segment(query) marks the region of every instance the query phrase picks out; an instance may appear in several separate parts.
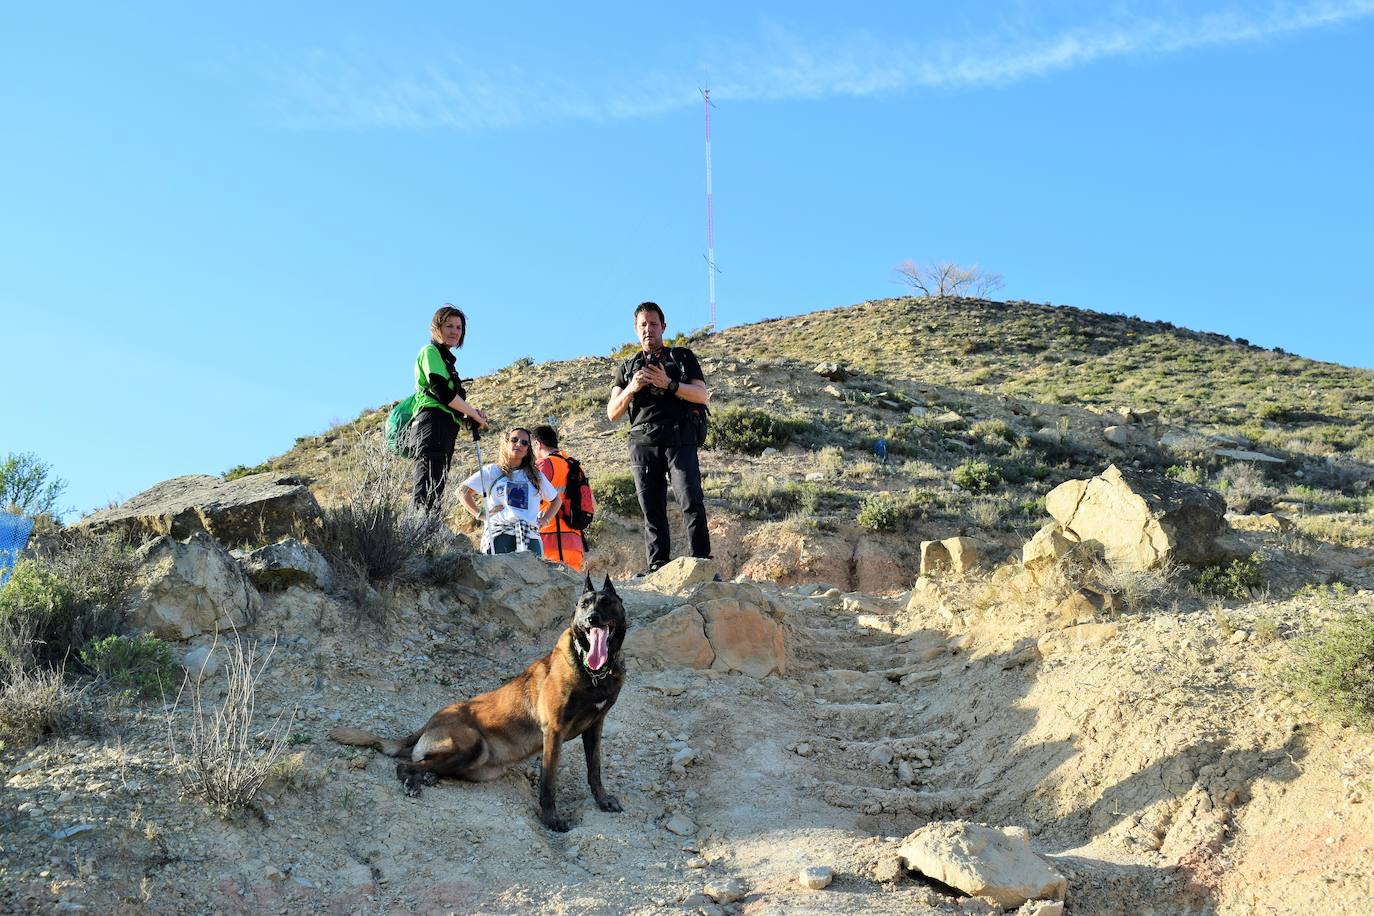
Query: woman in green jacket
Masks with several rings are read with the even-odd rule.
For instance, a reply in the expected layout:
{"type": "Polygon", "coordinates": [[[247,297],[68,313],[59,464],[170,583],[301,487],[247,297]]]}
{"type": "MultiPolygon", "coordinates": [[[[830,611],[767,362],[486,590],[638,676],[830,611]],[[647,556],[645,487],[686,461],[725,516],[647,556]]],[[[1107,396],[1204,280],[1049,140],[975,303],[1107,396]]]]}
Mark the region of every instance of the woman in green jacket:
{"type": "Polygon", "coordinates": [[[461,422],[469,422],[480,430],[487,425],[487,414],[466,401],[452,348],[461,348],[465,339],[466,319],[461,310],[447,303],[434,314],[430,325],[431,341],[420,350],[414,371],[416,389],[415,412],[411,432],[415,458],[412,500],[415,507],[426,512],[439,512],[461,422]]]}

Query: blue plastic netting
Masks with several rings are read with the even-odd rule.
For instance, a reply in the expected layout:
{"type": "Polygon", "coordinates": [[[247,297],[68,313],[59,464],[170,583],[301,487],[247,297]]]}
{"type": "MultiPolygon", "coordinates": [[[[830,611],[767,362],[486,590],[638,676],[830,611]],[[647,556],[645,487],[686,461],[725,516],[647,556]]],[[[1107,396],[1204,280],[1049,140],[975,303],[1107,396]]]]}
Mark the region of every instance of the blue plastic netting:
{"type": "Polygon", "coordinates": [[[33,519],[6,513],[0,513],[0,586],[5,583],[20,554],[26,545],[33,526],[33,519]]]}

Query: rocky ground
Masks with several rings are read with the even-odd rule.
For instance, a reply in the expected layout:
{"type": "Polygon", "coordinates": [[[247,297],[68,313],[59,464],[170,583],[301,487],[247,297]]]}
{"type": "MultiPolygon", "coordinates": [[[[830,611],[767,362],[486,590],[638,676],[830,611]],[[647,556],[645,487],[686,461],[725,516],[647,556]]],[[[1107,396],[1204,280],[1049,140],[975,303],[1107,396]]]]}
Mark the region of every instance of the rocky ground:
{"type": "MultiPolygon", "coordinates": [[[[590,805],[580,753],[564,754],[557,788],[570,833],[550,834],[537,819],[534,761],[489,784],[444,782],[412,800],[402,793],[389,757],[334,745],[324,736],[340,721],[399,736],[449,701],[494,687],[553,644],[559,623],[532,634],[465,595],[442,590],[398,591],[387,627],[353,624],[345,602],[299,586],[269,596],[246,639],[277,645],[258,697],[258,721],[296,710],[288,759],[263,789],[260,810],[221,817],[179,790],[161,706],[108,702],[85,736],[61,738],[4,758],[0,797],[0,906],[11,912],[501,912],[968,913],[989,906],[902,868],[895,853],[903,836],[931,821],[961,819],[1028,829],[1032,847],[1067,879],[1069,913],[1361,911],[1374,896],[1374,826],[1368,796],[1374,781],[1374,739],[1322,724],[1268,683],[1266,672],[1289,651],[1284,637],[1325,612],[1322,595],[1236,604],[1221,614],[1177,606],[1060,629],[1038,605],[980,577],[937,582],[914,596],[877,597],[811,585],[684,585],[651,579],[623,583],[632,624],[626,645],[657,639],[655,621],[708,595],[763,607],[783,629],[784,673],[761,677],[725,670],[661,667],[640,655],[606,727],[605,776],[626,810],[610,815],[590,805]],[[834,882],[821,891],[802,887],[797,874],[810,865],[833,868],[834,882]]],[[[1370,605],[1367,567],[1348,564],[1355,602],[1370,605]]],[[[185,703],[170,728],[185,729],[185,703]]]]}

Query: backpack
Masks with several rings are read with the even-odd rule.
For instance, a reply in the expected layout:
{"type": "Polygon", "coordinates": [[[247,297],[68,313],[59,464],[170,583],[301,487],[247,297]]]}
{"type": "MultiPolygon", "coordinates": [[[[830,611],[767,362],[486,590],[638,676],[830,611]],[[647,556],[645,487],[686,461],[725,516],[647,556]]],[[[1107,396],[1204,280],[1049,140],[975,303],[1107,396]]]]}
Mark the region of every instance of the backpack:
{"type": "Polygon", "coordinates": [[[414,447],[410,428],[414,417],[415,393],[397,402],[388,415],[385,427],[385,439],[387,448],[400,457],[410,459],[415,458],[414,447]]]}
{"type": "Polygon", "coordinates": [[[573,530],[582,531],[591,525],[596,511],[596,503],[587,477],[579,461],[563,455],[554,455],[565,461],[568,469],[564,490],[564,501],[559,514],[565,524],[573,530]]]}

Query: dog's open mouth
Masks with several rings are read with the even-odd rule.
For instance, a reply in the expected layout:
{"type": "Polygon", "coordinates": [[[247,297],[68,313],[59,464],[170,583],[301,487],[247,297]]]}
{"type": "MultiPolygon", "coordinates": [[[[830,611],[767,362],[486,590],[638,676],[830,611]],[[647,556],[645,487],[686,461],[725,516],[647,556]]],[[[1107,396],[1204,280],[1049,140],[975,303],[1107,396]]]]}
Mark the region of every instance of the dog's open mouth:
{"type": "Polygon", "coordinates": [[[608,628],[592,627],[587,629],[587,636],[589,645],[586,655],[585,662],[588,669],[594,671],[599,670],[606,665],[608,657],[608,628]]]}

